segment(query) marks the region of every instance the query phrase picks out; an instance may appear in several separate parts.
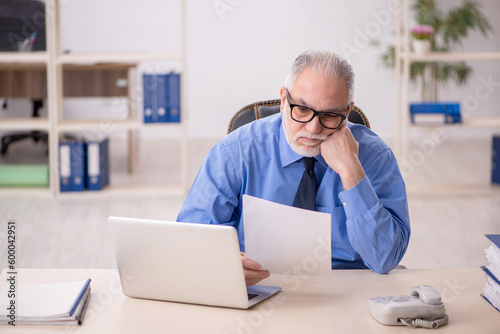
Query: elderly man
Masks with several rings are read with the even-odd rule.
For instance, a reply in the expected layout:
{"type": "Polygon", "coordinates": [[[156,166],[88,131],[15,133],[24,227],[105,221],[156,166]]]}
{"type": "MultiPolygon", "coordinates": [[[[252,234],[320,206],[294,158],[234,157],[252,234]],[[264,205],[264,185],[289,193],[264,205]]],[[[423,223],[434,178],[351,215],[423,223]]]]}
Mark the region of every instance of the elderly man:
{"type": "MultiPolygon", "coordinates": [[[[246,194],[279,203],[324,212],[331,213],[331,229],[332,269],[369,268],[378,273],[387,273],[398,265],[409,245],[410,227],[405,186],[395,158],[389,147],[375,134],[365,126],[348,123],[347,118],[353,104],[354,74],[350,65],[336,54],[328,51],[306,51],[295,60],[283,86],[280,91],[281,100],[280,113],[253,122],[234,131],[222,140],[209,152],[176,220],[184,222],[231,225],[238,229],[240,248],[244,253],[244,241],[242,215],[242,195],[246,194]]],[[[269,272],[241,253],[247,285],[252,285],[269,276],[269,272]]]]}

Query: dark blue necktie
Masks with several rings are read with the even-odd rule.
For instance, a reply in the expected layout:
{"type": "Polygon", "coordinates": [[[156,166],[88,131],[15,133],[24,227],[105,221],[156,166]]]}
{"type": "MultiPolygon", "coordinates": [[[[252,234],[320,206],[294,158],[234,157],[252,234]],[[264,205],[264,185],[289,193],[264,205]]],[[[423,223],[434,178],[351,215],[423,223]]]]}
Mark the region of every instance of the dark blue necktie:
{"type": "Polygon", "coordinates": [[[304,157],[302,161],[304,165],[305,169],[297,191],[293,206],[296,207],[311,210],[315,210],[316,190],[316,177],[314,171],[314,167],[315,159],[310,157],[304,157]]]}

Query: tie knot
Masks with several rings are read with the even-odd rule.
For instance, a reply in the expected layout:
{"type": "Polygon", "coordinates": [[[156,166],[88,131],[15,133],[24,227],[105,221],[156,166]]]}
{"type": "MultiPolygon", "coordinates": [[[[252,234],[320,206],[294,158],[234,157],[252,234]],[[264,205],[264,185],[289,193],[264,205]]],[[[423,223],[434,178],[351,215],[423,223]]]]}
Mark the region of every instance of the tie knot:
{"type": "Polygon", "coordinates": [[[311,157],[304,157],[303,159],[303,163],[306,170],[314,170],[314,168],[315,158],[311,157]]]}

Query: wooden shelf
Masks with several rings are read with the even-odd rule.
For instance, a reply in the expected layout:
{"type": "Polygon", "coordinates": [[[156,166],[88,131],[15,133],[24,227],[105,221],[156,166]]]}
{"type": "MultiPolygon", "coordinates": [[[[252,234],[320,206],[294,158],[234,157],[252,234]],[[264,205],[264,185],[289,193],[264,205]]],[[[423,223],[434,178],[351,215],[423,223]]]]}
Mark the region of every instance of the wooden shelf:
{"type": "Polygon", "coordinates": [[[16,63],[35,63],[46,64],[48,60],[48,54],[44,51],[36,51],[34,52],[0,52],[0,63],[5,63],[9,64],[16,63]]]}
{"type": "Polygon", "coordinates": [[[487,60],[500,60],[500,52],[432,52],[423,55],[419,55],[412,53],[409,54],[409,60],[413,62],[422,62],[445,61],[455,61],[478,60],[482,61],[487,60]]]}
{"type": "Polygon", "coordinates": [[[183,185],[148,185],[126,186],[115,185],[111,184],[104,189],[99,191],[66,192],[59,193],[58,197],[61,199],[81,198],[92,197],[92,198],[99,197],[125,197],[148,196],[174,196],[176,197],[185,195],[185,190],[183,185]]]}
{"type": "Polygon", "coordinates": [[[179,123],[144,123],[140,121],[128,119],[129,120],[115,119],[103,119],[101,120],[81,120],[63,121],[58,127],[59,132],[81,131],[90,130],[101,129],[108,132],[115,130],[144,130],[158,128],[162,128],[167,130],[176,128],[181,129],[183,124],[179,123]]]}
{"type": "Polygon", "coordinates": [[[101,129],[104,131],[109,132],[115,129],[118,130],[135,130],[141,128],[141,122],[132,120],[106,119],[100,120],[85,120],[63,121],[58,127],[58,132],[83,131],[88,130],[101,129]]]}
{"type": "MultiPolygon", "coordinates": [[[[187,85],[182,80],[181,97],[182,123],[164,123],[144,124],[142,120],[142,110],[135,90],[142,88],[138,70],[140,62],[157,61],[177,61],[185,70],[186,30],[186,1],[182,0],[181,14],[183,22],[181,30],[182,38],[182,50],[178,52],[72,53],[64,54],[60,52],[60,0],[45,0],[45,7],[52,9],[45,11],[46,45],[47,51],[25,52],[0,52],[0,69],[9,74],[2,76],[7,97],[19,96],[25,98],[46,99],[48,116],[44,118],[22,118],[0,119],[0,131],[20,131],[43,130],[49,133],[50,186],[42,189],[34,188],[0,188],[0,194],[18,194],[22,195],[37,194],[66,198],[94,196],[104,196],[148,194],[181,195],[185,194],[187,186],[187,134],[185,104],[186,96],[185,92],[187,85]],[[111,184],[101,191],[67,192],[60,193],[58,159],[60,135],[66,132],[84,132],[90,130],[102,130],[102,134],[109,134],[116,130],[150,130],[157,128],[166,133],[172,130],[180,130],[180,135],[173,133],[181,139],[182,174],[179,178],[181,185],[159,185],[151,186],[140,184],[124,187],[111,184]],[[89,120],[79,119],[65,120],[62,101],[66,97],[88,97],[124,97],[128,99],[127,119],[105,119],[89,120]],[[39,88],[44,85],[46,91],[34,93],[21,93],[16,96],[10,88],[15,86],[12,82],[21,87],[27,87],[28,82],[39,88]],[[110,73],[98,73],[93,76],[89,74],[90,70],[109,71],[113,70],[122,71],[118,74],[110,73]],[[14,70],[27,73],[19,79],[19,73],[13,74],[14,70]],[[75,88],[73,92],[69,81],[75,88]]],[[[133,174],[133,168],[138,152],[138,134],[128,132],[128,153],[129,172],[133,174]]]]}
{"type": "MultiPolygon", "coordinates": [[[[395,29],[396,33],[395,60],[396,72],[394,101],[395,109],[395,144],[395,153],[399,162],[407,159],[409,155],[409,139],[411,130],[415,131],[439,128],[443,129],[447,128],[460,130],[471,129],[490,129],[495,130],[500,128],[500,115],[496,117],[472,117],[462,118],[462,123],[445,124],[441,123],[421,123],[411,124],[409,108],[410,102],[410,88],[411,62],[442,62],[465,61],[500,61],[500,51],[456,52],[432,52],[425,54],[416,54],[410,51],[410,46],[411,0],[397,0],[397,6],[400,10],[395,18],[396,25],[395,29]]],[[[463,190],[464,193],[473,191],[480,193],[485,191],[484,186],[477,189],[460,185],[452,186],[444,184],[428,184],[415,187],[408,187],[408,192],[433,193],[456,193],[463,190]]],[[[499,188],[487,188],[486,191],[497,191],[499,188]]]]}
{"type": "Polygon", "coordinates": [[[440,128],[468,128],[475,129],[473,128],[495,129],[500,128],[500,117],[470,117],[472,118],[462,119],[462,123],[447,123],[447,124],[440,122],[418,122],[410,124],[410,128],[417,128],[422,129],[427,128],[431,129],[440,128]]]}
{"type": "Polygon", "coordinates": [[[500,128],[500,117],[471,117],[473,118],[468,118],[463,120],[463,124],[465,127],[478,128],[500,128]]]}
{"type": "Polygon", "coordinates": [[[11,197],[16,196],[20,196],[24,197],[30,195],[28,196],[43,197],[52,197],[51,191],[49,187],[0,187],[0,196],[7,196],[11,197]]]}
{"type": "Polygon", "coordinates": [[[109,53],[95,54],[91,53],[71,54],[62,54],[58,59],[58,63],[65,64],[91,64],[114,63],[137,63],[145,61],[156,61],[171,60],[182,61],[182,53],[178,52],[157,52],[153,53],[109,53]]]}
{"type": "Polygon", "coordinates": [[[0,120],[0,130],[14,130],[16,131],[21,130],[49,130],[50,126],[49,120],[46,118],[4,118],[0,120]]]}
{"type": "Polygon", "coordinates": [[[455,184],[456,185],[440,185],[414,184],[412,185],[407,185],[407,191],[410,196],[449,196],[451,193],[454,196],[464,196],[468,197],[473,196],[496,196],[500,195],[500,185],[486,185],[482,186],[480,185],[476,186],[455,184]]]}

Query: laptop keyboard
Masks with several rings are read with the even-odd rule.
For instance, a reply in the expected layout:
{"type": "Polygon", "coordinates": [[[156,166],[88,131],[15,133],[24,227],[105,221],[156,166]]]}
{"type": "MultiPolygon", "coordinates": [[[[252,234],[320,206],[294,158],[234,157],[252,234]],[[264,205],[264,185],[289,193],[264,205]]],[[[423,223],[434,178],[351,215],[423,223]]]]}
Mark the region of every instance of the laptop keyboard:
{"type": "Polygon", "coordinates": [[[256,294],[248,293],[248,300],[250,300],[258,296],[260,294],[256,294]]]}

